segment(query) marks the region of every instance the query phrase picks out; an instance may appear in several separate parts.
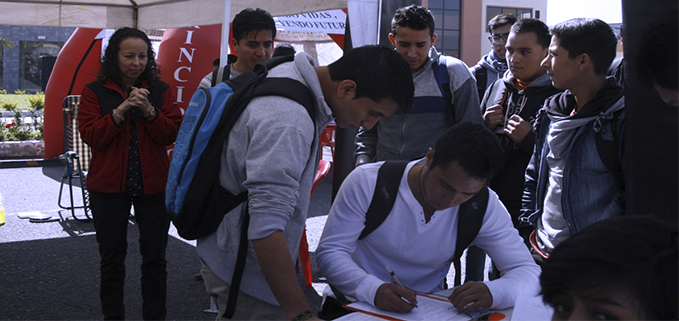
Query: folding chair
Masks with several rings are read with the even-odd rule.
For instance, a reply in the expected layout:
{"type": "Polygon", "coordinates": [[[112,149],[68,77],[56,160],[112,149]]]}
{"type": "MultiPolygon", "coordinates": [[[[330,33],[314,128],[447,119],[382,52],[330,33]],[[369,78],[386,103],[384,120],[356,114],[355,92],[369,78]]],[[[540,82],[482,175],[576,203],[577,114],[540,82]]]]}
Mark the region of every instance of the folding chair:
{"type": "Polygon", "coordinates": [[[91,152],[89,146],[82,141],[78,128],[78,122],[77,118],[80,100],[80,95],[69,95],[63,100],[62,109],[64,132],[64,149],[65,153],[60,155],[59,158],[65,165],[65,170],[62,176],[61,181],[58,202],[59,207],[66,210],[70,210],[74,219],[81,221],[88,221],[92,219],[89,212],[89,195],[86,188],[84,178],[88,169],[91,152]],[[73,180],[78,179],[80,183],[83,203],[80,205],[75,205],[74,201],[73,180]],[[68,184],[70,200],[70,205],[62,205],[62,197],[64,186],[67,180],[68,184]],[[75,214],[75,209],[83,209],[84,217],[80,217],[75,214]]]}
{"type": "MultiPolygon", "coordinates": [[[[302,271],[304,275],[305,283],[307,287],[312,287],[312,274],[310,258],[309,251],[309,247],[307,237],[306,228],[305,226],[301,239],[299,247],[299,262],[301,266],[302,271]]],[[[312,188],[311,197],[315,188],[320,182],[329,172],[331,165],[329,161],[321,159],[316,173],[314,177],[314,182],[312,188]]]]}
{"type": "Polygon", "coordinates": [[[335,137],[336,125],[334,121],[328,124],[321,134],[320,139],[320,147],[322,152],[324,147],[328,146],[331,150],[333,161],[334,163],[335,151],[335,137]]]}

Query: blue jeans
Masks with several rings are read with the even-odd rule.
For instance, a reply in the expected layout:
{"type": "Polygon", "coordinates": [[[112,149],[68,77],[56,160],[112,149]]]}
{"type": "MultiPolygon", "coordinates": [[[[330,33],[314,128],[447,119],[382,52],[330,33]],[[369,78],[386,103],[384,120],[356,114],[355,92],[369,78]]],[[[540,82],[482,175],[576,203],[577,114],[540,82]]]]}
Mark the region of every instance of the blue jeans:
{"type": "Polygon", "coordinates": [[[125,261],[127,250],[127,235],[128,221],[131,207],[134,203],[135,217],[139,230],[139,241],[142,260],[141,273],[141,286],[143,302],[142,309],[142,315],[145,320],[164,320],[166,316],[166,291],[167,287],[166,250],[170,220],[169,215],[165,212],[164,193],[134,197],[123,194],[106,194],[90,192],[90,207],[92,211],[101,260],[100,271],[101,276],[100,291],[100,299],[105,320],[123,320],[125,316],[124,297],[125,261]]]}

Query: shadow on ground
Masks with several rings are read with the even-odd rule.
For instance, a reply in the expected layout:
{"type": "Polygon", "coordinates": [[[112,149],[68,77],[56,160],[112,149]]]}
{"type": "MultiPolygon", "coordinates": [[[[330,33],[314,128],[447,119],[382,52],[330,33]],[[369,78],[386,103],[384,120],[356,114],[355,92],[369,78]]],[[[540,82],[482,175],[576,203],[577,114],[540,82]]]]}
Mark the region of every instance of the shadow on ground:
{"type": "MultiPolygon", "coordinates": [[[[2,294],[0,301],[0,320],[90,320],[102,318],[99,300],[99,259],[97,243],[94,234],[85,235],[91,228],[91,223],[72,222],[68,224],[82,225],[76,228],[64,226],[71,234],[80,236],[4,243],[0,243],[0,287],[2,294]]],[[[205,292],[203,284],[194,277],[199,265],[199,260],[194,247],[170,236],[167,249],[168,259],[168,297],[167,304],[169,320],[214,320],[215,314],[202,312],[210,306],[210,299],[205,292]]],[[[125,301],[128,319],[141,319],[140,265],[142,260],[138,250],[138,233],[136,228],[132,226],[129,230],[128,238],[129,246],[126,264],[127,272],[125,301]]]]}

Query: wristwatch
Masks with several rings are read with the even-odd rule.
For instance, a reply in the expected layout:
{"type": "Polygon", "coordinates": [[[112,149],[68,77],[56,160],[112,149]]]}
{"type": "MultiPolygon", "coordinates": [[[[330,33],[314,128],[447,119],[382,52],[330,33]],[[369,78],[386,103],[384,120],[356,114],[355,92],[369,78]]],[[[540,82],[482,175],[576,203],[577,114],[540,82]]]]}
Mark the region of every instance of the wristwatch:
{"type": "Polygon", "coordinates": [[[314,316],[311,310],[307,310],[303,312],[299,314],[299,315],[292,319],[292,321],[305,321],[310,319],[314,316]]]}
{"type": "Polygon", "coordinates": [[[149,112],[149,116],[145,117],[148,120],[154,119],[156,116],[156,112],[155,108],[151,108],[153,109],[149,112]]]}

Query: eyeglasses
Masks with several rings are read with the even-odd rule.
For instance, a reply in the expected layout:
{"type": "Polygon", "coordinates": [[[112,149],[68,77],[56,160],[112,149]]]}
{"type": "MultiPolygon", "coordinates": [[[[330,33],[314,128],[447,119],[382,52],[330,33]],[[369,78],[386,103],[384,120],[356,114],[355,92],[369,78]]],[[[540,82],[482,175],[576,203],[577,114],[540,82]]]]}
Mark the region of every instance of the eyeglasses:
{"type": "Polygon", "coordinates": [[[509,34],[510,33],[507,33],[503,34],[493,34],[487,38],[493,43],[500,43],[501,41],[501,40],[505,42],[507,41],[509,34]]]}

